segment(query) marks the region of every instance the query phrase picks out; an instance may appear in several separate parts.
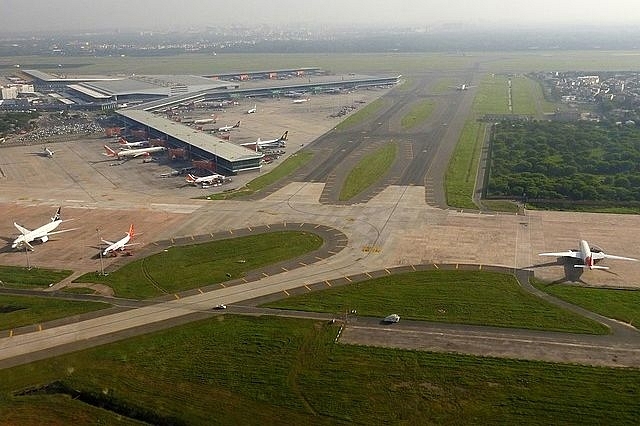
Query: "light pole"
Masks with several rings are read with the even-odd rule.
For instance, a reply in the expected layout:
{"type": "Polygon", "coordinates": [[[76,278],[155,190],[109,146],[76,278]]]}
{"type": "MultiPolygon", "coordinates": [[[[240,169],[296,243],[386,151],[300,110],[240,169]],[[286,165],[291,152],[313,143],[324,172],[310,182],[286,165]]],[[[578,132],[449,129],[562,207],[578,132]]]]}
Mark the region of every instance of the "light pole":
{"type": "Polygon", "coordinates": [[[31,270],[31,267],[28,252],[28,247],[25,243],[25,252],[27,264],[27,270],[31,270]]]}
{"type": "Polygon", "coordinates": [[[100,275],[102,276],[106,275],[104,273],[104,267],[102,253],[101,244],[102,242],[100,234],[100,229],[98,228],[96,228],[99,244],[99,251],[100,267],[101,267],[100,271],[100,275]]]}

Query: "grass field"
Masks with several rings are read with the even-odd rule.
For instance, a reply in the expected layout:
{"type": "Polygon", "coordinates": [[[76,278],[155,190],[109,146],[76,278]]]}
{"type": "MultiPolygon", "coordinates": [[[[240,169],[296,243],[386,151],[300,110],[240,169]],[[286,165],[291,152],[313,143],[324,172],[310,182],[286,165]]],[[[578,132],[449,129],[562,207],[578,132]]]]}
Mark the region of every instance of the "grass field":
{"type": "Polygon", "coordinates": [[[313,251],[321,247],[323,240],[316,234],[294,231],[278,231],[187,246],[172,247],[160,253],[130,263],[107,276],[101,276],[91,272],[78,278],[74,282],[92,282],[103,283],[112,287],[117,296],[131,298],[146,298],[168,294],[218,283],[242,277],[247,271],[288,259],[313,251]]]}
{"type": "Polygon", "coordinates": [[[433,321],[574,332],[604,334],[608,332],[607,328],[598,323],[548,304],[521,289],[513,276],[499,273],[471,271],[425,271],[384,277],[292,297],[269,303],[268,307],[340,314],[355,308],[359,315],[383,318],[391,312],[398,313],[402,318],[433,321]]]}
{"type": "Polygon", "coordinates": [[[108,304],[96,302],[87,302],[69,301],[46,298],[16,296],[0,295],[0,330],[6,330],[28,325],[39,324],[48,321],[106,308],[111,307],[108,304]]]}
{"type": "Polygon", "coordinates": [[[640,290],[593,288],[579,286],[550,284],[539,282],[534,282],[536,287],[552,295],[569,302],[583,307],[589,310],[610,318],[614,318],[637,327],[640,323],[640,290]]]}
{"type": "Polygon", "coordinates": [[[379,110],[385,105],[385,101],[382,99],[377,99],[367,105],[363,108],[353,113],[335,127],[336,130],[344,130],[354,126],[365,120],[374,114],[379,110]]]}
{"type": "Polygon", "coordinates": [[[52,283],[56,283],[71,275],[72,271],[66,270],[57,270],[34,268],[28,269],[24,267],[6,266],[0,266],[0,286],[19,288],[46,288],[52,283]]]}
{"type": "Polygon", "coordinates": [[[210,195],[202,198],[214,200],[220,200],[231,199],[256,193],[270,185],[287,176],[306,164],[312,159],[313,153],[304,151],[300,151],[290,156],[270,172],[262,175],[251,181],[243,187],[238,189],[210,195]]]}
{"type": "Polygon", "coordinates": [[[311,321],[266,317],[260,318],[225,315],[125,341],[0,371],[0,424],[131,424],[132,418],[154,424],[355,424],[552,424],[635,424],[639,415],[640,370],[634,369],[612,369],[354,346],[333,344],[338,327],[311,321]]]}
{"type": "Polygon", "coordinates": [[[475,187],[476,174],[480,157],[480,148],[483,143],[485,124],[470,120],[465,123],[460,138],[450,161],[445,176],[445,189],[448,206],[469,209],[478,209],[472,199],[472,195],[475,187]]]}
{"type": "Polygon", "coordinates": [[[347,176],[339,194],[339,200],[343,201],[348,200],[359,194],[388,173],[389,169],[392,165],[395,159],[397,151],[397,145],[394,143],[388,143],[374,152],[363,157],[347,176]]]}
{"type": "Polygon", "coordinates": [[[401,123],[402,128],[406,130],[412,129],[426,120],[430,116],[433,111],[435,107],[435,102],[432,100],[426,100],[414,106],[409,113],[402,118],[401,123]]]}

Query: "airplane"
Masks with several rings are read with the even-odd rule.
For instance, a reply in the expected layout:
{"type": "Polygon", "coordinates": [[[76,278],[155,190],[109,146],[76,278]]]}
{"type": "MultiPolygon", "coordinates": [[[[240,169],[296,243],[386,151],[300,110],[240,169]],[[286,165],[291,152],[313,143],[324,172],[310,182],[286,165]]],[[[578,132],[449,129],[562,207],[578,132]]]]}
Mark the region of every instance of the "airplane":
{"type": "Polygon", "coordinates": [[[240,121],[239,121],[234,125],[223,126],[217,129],[216,130],[216,131],[221,132],[227,132],[233,129],[234,128],[239,128],[240,126],[240,121]]]}
{"type": "Polygon", "coordinates": [[[304,103],[310,100],[310,98],[302,98],[300,99],[294,99],[291,103],[298,104],[304,103]]]}
{"type": "Polygon", "coordinates": [[[126,159],[127,157],[134,158],[141,156],[150,157],[151,153],[165,151],[168,149],[164,147],[153,147],[134,149],[127,149],[119,151],[115,151],[106,145],[103,145],[106,151],[103,155],[111,157],[115,159],[126,159]]]}
{"type": "Polygon", "coordinates": [[[254,107],[246,111],[247,114],[252,114],[257,112],[257,104],[254,104],[254,107]]]}
{"type": "Polygon", "coordinates": [[[42,155],[48,158],[52,158],[55,153],[55,151],[52,151],[47,147],[45,145],[42,155]]]}
{"type": "Polygon", "coordinates": [[[102,242],[109,245],[107,246],[102,253],[103,256],[107,256],[109,253],[113,253],[115,255],[117,250],[124,251],[126,247],[137,244],[139,243],[129,243],[134,236],[135,235],[134,230],[134,226],[135,225],[131,224],[129,230],[123,238],[115,242],[111,242],[103,239],[102,242]]]}
{"type": "Polygon", "coordinates": [[[213,173],[215,174],[207,176],[201,177],[197,177],[192,174],[188,174],[185,179],[185,181],[195,186],[199,184],[204,188],[211,186],[217,186],[222,184],[226,181],[232,180],[231,179],[222,175],[213,173]]]}
{"type": "Polygon", "coordinates": [[[16,238],[12,244],[12,249],[22,249],[26,247],[30,250],[35,250],[31,244],[34,240],[39,240],[43,243],[47,241],[51,235],[72,231],[79,228],[76,228],[52,232],[62,223],[61,214],[61,207],[59,207],[49,223],[47,223],[33,230],[29,230],[14,222],[14,226],[20,231],[21,235],[16,238]]]}
{"type": "Polygon", "coordinates": [[[540,253],[539,256],[569,257],[582,260],[582,264],[573,265],[577,268],[587,268],[591,270],[595,269],[608,270],[609,267],[595,265],[596,262],[602,259],[627,260],[632,261],[638,261],[638,259],[613,255],[609,255],[601,251],[594,251],[593,252],[586,240],[580,240],[579,245],[579,250],[572,250],[561,252],[540,253]]]}
{"type": "Polygon", "coordinates": [[[121,137],[118,142],[121,147],[128,149],[136,147],[145,147],[149,145],[149,141],[147,140],[140,141],[136,142],[129,142],[125,139],[121,137]]]}
{"type": "Polygon", "coordinates": [[[285,131],[280,138],[268,140],[261,140],[260,138],[255,142],[244,143],[239,145],[247,147],[255,146],[256,151],[260,149],[267,148],[281,148],[286,146],[286,142],[288,135],[288,131],[285,131]]]}
{"type": "Polygon", "coordinates": [[[212,114],[212,118],[199,119],[195,120],[194,119],[194,124],[198,125],[202,124],[206,124],[210,123],[215,122],[216,118],[215,119],[215,114],[212,114]]]}
{"type": "Polygon", "coordinates": [[[477,86],[472,86],[465,83],[462,84],[457,86],[455,86],[456,91],[457,90],[462,91],[467,90],[470,88],[476,87],[477,86]]]}

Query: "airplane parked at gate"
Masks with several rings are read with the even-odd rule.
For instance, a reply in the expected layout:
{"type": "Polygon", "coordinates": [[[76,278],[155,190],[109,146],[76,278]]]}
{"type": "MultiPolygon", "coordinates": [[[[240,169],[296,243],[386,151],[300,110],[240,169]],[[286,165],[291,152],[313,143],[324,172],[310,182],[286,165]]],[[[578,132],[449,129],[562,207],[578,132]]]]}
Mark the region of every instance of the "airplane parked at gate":
{"type": "Polygon", "coordinates": [[[104,250],[102,254],[103,256],[107,256],[109,253],[113,253],[115,255],[117,250],[124,251],[127,247],[138,244],[140,243],[130,243],[131,239],[135,236],[134,230],[134,226],[135,225],[131,224],[129,230],[123,238],[115,242],[111,242],[103,239],[102,242],[109,245],[104,250]]]}
{"type": "Polygon", "coordinates": [[[254,104],[254,107],[246,111],[247,114],[252,114],[257,112],[257,104],[254,104]]]}
{"type": "Polygon", "coordinates": [[[189,183],[195,186],[199,184],[204,188],[211,186],[216,186],[221,185],[225,182],[231,181],[231,178],[218,174],[214,174],[207,176],[201,177],[197,177],[192,174],[188,174],[185,179],[187,183],[189,183]]]}
{"type": "Polygon", "coordinates": [[[121,137],[118,141],[118,144],[122,147],[127,149],[139,147],[146,147],[149,145],[149,141],[147,140],[140,141],[136,142],[129,142],[125,139],[121,137]]]}
{"type": "Polygon", "coordinates": [[[223,126],[217,129],[216,130],[216,131],[221,132],[227,132],[233,129],[234,128],[239,128],[240,126],[240,121],[239,121],[234,125],[223,126]]]}
{"type": "Polygon", "coordinates": [[[49,223],[47,223],[33,230],[30,230],[14,222],[14,226],[20,231],[21,235],[16,238],[12,244],[12,249],[22,249],[26,247],[30,250],[34,249],[31,243],[35,240],[39,240],[43,243],[47,241],[51,235],[72,231],[78,229],[78,228],[57,231],[53,232],[62,222],[61,215],[61,207],[59,207],[49,223]]]}
{"type": "Polygon", "coordinates": [[[119,151],[115,151],[104,144],[105,151],[107,152],[102,154],[111,157],[115,159],[123,159],[134,158],[142,156],[146,157],[150,157],[151,153],[166,151],[168,149],[164,147],[153,147],[134,149],[126,149],[119,151]]]}
{"type": "Polygon", "coordinates": [[[608,270],[609,267],[594,265],[598,261],[604,259],[638,261],[638,259],[613,255],[609,255],[599,250],[592,250],[587,241],[581,240],[579,243],[579,250],[572,250],[561,252],[540,253],[539,256],[567,257],[579,259],[584,263],[580,264],[574,265],[575,268],[587,268],[591,270],[595,269],[608,270]]]}
{"type": "Polygon", "coordinates": [[[267,148],[281,148],[286,147],[286,142],[288,135],[288,131],[285,131],[282,136],[276,139],[266,140],[261,140],[260,137],[257,141],[253,142],[243,143],[239,145],[249,147],[255,147],[256,151],[267,148]]]}

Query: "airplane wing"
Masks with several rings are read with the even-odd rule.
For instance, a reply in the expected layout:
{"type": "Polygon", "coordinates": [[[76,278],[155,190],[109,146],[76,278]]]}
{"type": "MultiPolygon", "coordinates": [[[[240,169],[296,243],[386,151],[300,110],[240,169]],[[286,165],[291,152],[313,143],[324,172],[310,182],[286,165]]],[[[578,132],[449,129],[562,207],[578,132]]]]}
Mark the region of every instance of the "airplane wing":
{"type": "Polygon", "coordinates": [[[133,158],[136,158],[140,156],[150,156],[150,153],[148,152],[140,152],[142,153],[137,153],[133,155],[133,158]]]}
{"type": "Polygon", "coordinates": [[[22,235],[26,235],[27,233],[32,232],[26,228],[25,228],[14,222],[14,226],[20,231],[22,235]]]}
{"type": "Polygon", "coordinates": [[[593,254],[592,252],[592,257],[594,260],[603,259],[624,260],[634,261],[638,261],[638,259],[632,258],[613,255],[609,255],[605,253],[601,252],[594,252],[593,254]]]}
{"type": "Polygon", "coordinates": [[[578,251],[566,251],[562,252],[558,252],[542,253],[538,254],[540,256],[544,256],[563,257],[569,257],[574,258],[581,259],[581,253],[578,251]]]}
{"type": "Polygon", "coordinates": [[[47,235],[48,236],[52,235],[57,234],[63,233],[80,229],[81,228],[71,228],[73,229],[59,230],[61,231],[48,232],[47,235]]]}
{"type": "Polygon", "coordinates": [[[102,239],[101,241],[106,244],[110,246],[114,244],[114,242],[111,242],[107,240],[102,239]]]}

